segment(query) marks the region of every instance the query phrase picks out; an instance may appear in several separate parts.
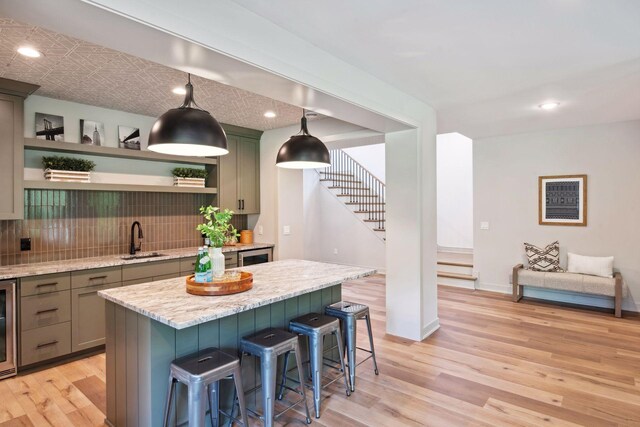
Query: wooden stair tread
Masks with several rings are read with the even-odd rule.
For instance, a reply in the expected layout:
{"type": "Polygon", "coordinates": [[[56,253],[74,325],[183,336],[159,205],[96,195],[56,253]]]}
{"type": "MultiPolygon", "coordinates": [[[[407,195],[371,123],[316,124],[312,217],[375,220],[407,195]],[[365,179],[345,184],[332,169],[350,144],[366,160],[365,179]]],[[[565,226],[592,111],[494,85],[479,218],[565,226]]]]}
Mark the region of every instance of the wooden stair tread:
{"type": "Polygon", "coordinates": [[[319,180],[322,181],[340,182],[359,183],[363,183],[360,181],[349,180],[337,179],[323,178],[319,180]]]}
{"type": "Polygon", "coordinates": [[[478,278],[472,275],[458,273],[437,271],[437,277],[452,278],[464,280],[474,281],[478,278]]]}
{"type": "Polygon", "coordinates": [[[354,213],[362,214],[373,213],[385,213],[385,211],[379,211],[368,210],[364,211],[354,211],[354,213]]]}
{"type": "Polygon", "coordinates": [[[462,262],[442,261],[438,261],[437,264],[440,265],[452,266],[465,267],[473,268],[473,264],[469,263],[462,262]]]}
{"type": "Polygon", "coordinates": [[[354,187],[336,186],[330,186],[327,188],[332,189],[342,189],[349,190],[368,191],[372,191],[368,188],[364,187],[354,187]]]}
{"type": "Polygon", "coordinates": [[[367,222],[385,222],[385,219],[365,219],[362,221],[367,222]]]}
{"type": "Polygon", "coordinates": [[[385,232],[386,230],[387,229],[381,228],[374,228],[374,231],[385,232]]]}
{"type": "Polygon", "coordinates": [[[327,172],[321,171],[318,173],[322,174],[327,175],[348,176],[354,176],[354,175],[350,173],[334,172],[327,172]]]}
{"type": "Polygon", "coordinates": [[[385,205],[385,202],[345,202],[345,204],[350,205],[385,205]]]}
{"type": "Polygon", "coordinates": [[[337,197],[360,197],[373,198],[377,198],[380,196],[376,195],[360,194],[336,194],[337,197]]]}

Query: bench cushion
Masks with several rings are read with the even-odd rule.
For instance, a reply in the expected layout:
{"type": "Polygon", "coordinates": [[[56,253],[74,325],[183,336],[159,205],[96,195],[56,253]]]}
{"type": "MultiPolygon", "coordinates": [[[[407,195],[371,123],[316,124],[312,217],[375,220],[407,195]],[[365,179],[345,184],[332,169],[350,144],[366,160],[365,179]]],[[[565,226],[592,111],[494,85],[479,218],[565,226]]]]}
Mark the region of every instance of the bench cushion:
{"type": "MultiPolygon", "coordinates": [[[[607,278],[574,273],[560,272],[541,272],[524,269],[518,270],[518,284],[528,286],[559,290],[615,297],[615,278],[607,278]]],[[[626,285],[623,282],[622,289],[623,297],[626,297],[628,292],[626,285]]]]}

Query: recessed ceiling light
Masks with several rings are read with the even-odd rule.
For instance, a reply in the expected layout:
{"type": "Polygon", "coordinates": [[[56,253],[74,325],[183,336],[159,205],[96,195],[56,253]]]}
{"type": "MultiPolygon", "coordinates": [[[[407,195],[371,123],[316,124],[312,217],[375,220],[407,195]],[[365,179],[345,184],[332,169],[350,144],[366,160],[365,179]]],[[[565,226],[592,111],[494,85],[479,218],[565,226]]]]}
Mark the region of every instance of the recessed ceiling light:
{"type": "Polygon", "coordinates": [[[267,111],[264,113],[264,117],[269,118],[275,118],[277,116],[275,112],[271,111],[267,111]]]}
{"type": "Polygon", "coordinates": [[[557,108],[561,104],[558,102],[546,102],[544,103],[539,105],[539,109],[540,108],[544,110],[552,110],[557,108]]]}
{"type": "Polygon", "coordinates": [[[176,87],[171,91],[175,94],[180,95],[186,95],[186,89],[183,87],[176,87]]]}
{"type": "Polygon", "coordinates": [[[42,53],[40,52],[36,49],[32,47],[26,46],[22,46],[17,49],[17,52],[24,56],[32,58],[37,58],[42,56],[42,53]]]}

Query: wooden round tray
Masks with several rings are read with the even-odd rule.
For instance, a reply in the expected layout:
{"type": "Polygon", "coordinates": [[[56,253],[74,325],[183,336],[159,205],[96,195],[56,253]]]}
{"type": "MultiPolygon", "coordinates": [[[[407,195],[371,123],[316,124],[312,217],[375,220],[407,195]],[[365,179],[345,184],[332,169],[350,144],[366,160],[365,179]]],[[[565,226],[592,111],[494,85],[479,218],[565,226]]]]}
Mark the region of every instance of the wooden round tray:
{"type": "Polygon", "coordinates": [[[195,275],[191,275],[186,278],[186,292],[192,294],[202,296],[216,296],[233,294],[243,292],[251,289],[253,285],[253,277],[252,273],[246,272],[240,272],[240,278],[235,280],[223,280],[212,282],[207,282],[201,283],[195,282],[195,275]]]}

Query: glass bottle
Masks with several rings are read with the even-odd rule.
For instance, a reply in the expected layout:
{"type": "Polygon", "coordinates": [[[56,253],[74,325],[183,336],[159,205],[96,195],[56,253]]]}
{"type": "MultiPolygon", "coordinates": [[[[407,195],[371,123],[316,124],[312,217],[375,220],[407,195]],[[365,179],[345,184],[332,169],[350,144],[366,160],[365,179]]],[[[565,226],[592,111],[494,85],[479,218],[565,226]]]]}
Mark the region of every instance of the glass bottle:
{"type": "Polygon", "coordinates": [[[198,248],[198,254],[196,260],[195,271],[195,275],[194,279],[196,283],[202,283],[206,282],[208,278],[207,273],[206,265],[209,260],[208,254],[205,254],[204,248],[198,248]]]}

